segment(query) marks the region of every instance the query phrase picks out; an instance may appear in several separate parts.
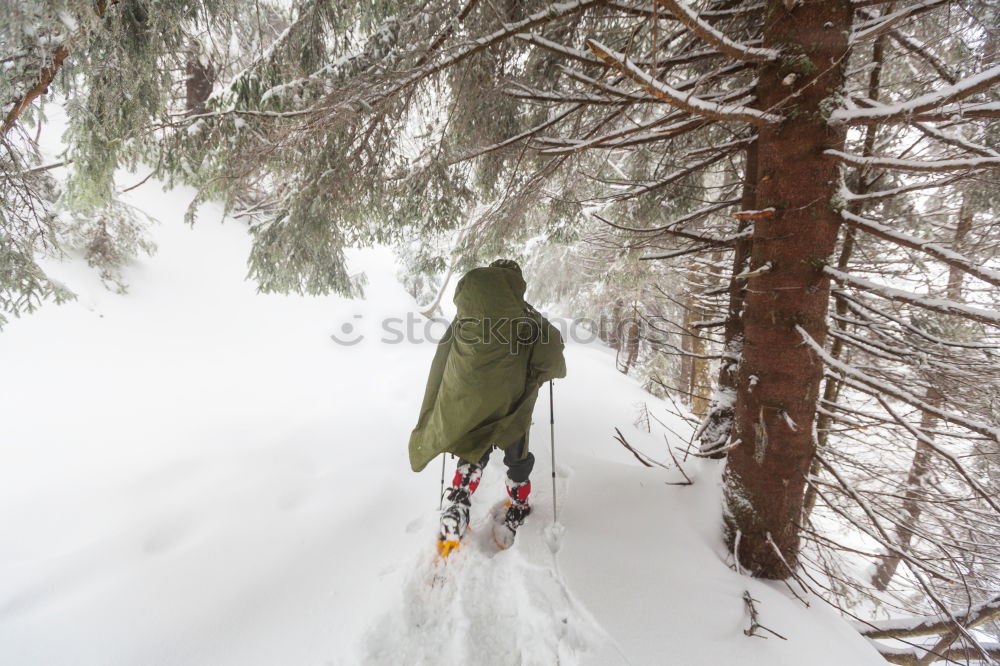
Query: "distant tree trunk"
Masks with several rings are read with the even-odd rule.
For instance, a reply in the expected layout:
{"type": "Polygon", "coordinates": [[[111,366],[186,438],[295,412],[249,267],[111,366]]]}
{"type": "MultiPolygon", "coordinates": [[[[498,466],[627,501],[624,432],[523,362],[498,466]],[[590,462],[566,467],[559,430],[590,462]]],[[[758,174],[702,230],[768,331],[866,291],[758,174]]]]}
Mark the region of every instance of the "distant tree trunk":
{"type": "Polygon", "coordinates": [[[624,304],[622,299],[618,298],[613,306],[611,314],[611,324],[608,339],[609,344],[613,349],[620,350],[622,330],[622,324],[624,309],[624,304]]]}
{"type": "MultiPolygon", "coordinates": [[[[905,551],[911,544],[914,534],[914,530],[922,511],[920,503],[925,477],[929,470],[931,449],[924,441],[916,440],[914,455],[906,482],[906,488],[902,504],[904,514],[903,521],[897,528],[897,548],[905,551]]],[[[872,584],[878,591],[885,591],[901,560],[900,555],[896,553],[889,553],[878,564],[872,578],[872,584]]],[[[924,394],[924,400],[929,404],[936,406],[941,405],[942,394],[930,387],[924,394]]],[[[926,411],[921,414],[920,429],[925,432],[934,427],[936,419],[926,411]]],[[[933,435],[927,435],[928,438],[933,439],[933,435]]]]}
{"type": "Polygon", "coordinates": [[[761,108],[780,111],[787,119],[779,126],[763,126],[758,137],[759,165],[758,206],[775,209],[773,214],[755,219],[750,270],[770,269],[749,279],[743,318],[744,337],[741,363],[738,370],[734,436],[741,443],[729,454],[725,474],[727,540],[743,569],[758,577],[786,578],[799,559],[799,522],[803,506],[805,480],[814,454],[813,427],[824,366],[802,341],[798,326],[820,344],[825,342],[829,281],[821,272],[836,244],[840,216],[831,203],[838,186],[837,166],[822,154],[826,148],[843,148],[844,132],[829,126],[822,110],[836,99],[842,89],[853,9],[850,0],[803,3],[787,9],[785,0],[767,1],[763,46],[782,49],[782,58],[759,68],[758,101],[761,108]]]}
{"type": "MultiPolygon", "coordinates": [[[[727,445],[732,432],[736,383],[736,369],[741,351],[743,338],[742,314],[746,291],[746,279],[731,277],[728,290],[728,304],[723,334],[723,358],[720,363],[715,392],[707,413],[698,432],[699,447],[704,454],[727,445]]],[[[741,208],[745,211],[756,209],[758,171],[757,144],[755,140],[749,144],[745,155],[744,180],[741,197],[741,208]]],[[[750,257],[751,243],[750,238],[740,238],[735,243],[731,276],[737,276],[745,272],[750,257]]],[[[751,222],[742,218],[738,223],[737,231],[744,231],[751,222]]],[[[725,453],[715,453],[710,457],[723,458],[725,453]]]]}
{"type": "MultiPolygon", "coordinates": [[[[907,478],[903,502],[903,519],[896,529],[898,548],[905,551],[912,542],[914,531],[922,512],[921,497],[930,465],[931,447],[924,441],[917,439],[914,443],[914,455],[907,478]]],[[[879,591],[886,590],[900,563],[900,555],[890,552],[878,564],[872,578],[872,585],[879,591]]],[[[963,198],[951,250],[960,253],[965,239],[972,227],[972,216],[963,198]]],[[[963,302],[962,285],[964,272],[953,266],[949,269],[946,297],[955,302],[963,302]]],[[[930,376],[931,385],[924,391],[923,401],[938,408],[943,402],[943,395],[933,384],[934,379],[930,376]]],[[[934,436],[931,432],[938,420],[925,410],[921,415],[920,429],[928,439],[933,441],[934,436]]]]}
{"type": "Polygon", "coordinates": [[[634,303],[629,310],[629,316],[621,320],[618,327],[618,346],[617,363],[620,371],[627,375],[637,360],[640,344],[640,328],[638,320],[637,307],[634,303]]]}
{"type": "Polygon", "coordinates": [[[192,54],[187,61],[185,85],[187,113],[192,115],[206,112],[206,103],[213,90],[215,79],[215,68],[210,64],[202,64],[197,54],[192,54]]]}
{"type": "Polygon", "coordinates": [[[708,400],[706,394],[706,388],[709,383],[708,375],[709,365],[707,359],[702,358],[706,353],[706,343],[699,329],[693,328],[696,323],[704,319],[703,313],[699,308],[699,291],[708,287],[710,277],[703,272],[695,275],[693,271],[688,280],[695,287],[688,291],[684,316],[684,334],[682,347],[689,355],[682,357],[683,379],[681,386],[687,393],[686,401],[695,416],[704,417],[708,410],[708,400]]]}

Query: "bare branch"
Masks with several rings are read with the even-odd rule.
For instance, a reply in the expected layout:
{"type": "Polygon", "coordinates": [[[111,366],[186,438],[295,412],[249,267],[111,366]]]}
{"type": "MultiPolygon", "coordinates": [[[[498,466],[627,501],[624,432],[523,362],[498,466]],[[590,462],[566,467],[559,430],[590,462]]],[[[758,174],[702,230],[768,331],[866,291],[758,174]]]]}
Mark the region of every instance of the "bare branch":
{"type": "Polygon", "coordinates": [[[1000,287],[1000,274],[978,265],[972,260],[935,243],[931,242],[893,230],[874,221],[856,215],[845,209],[841,211],[841,217],[848,225],[862,230],[869,234],[908,248],[923,252],[948,265],[963,271],[995,286],[1000,287]]]}
{"type": "Polygon", "coordinates": [[[880,394],[887,395],[932,414],[940,419],[960,426],[996,441],[1000,443],[1000,429],[981,422],[948,412],[930,404],[914,395],[871,376],[833,357],[800,326],[796,325],[796,329],[804,341],[828,367],[841,375],[841,379],[850,385],[871,395],[876,396],[880,394]]]}

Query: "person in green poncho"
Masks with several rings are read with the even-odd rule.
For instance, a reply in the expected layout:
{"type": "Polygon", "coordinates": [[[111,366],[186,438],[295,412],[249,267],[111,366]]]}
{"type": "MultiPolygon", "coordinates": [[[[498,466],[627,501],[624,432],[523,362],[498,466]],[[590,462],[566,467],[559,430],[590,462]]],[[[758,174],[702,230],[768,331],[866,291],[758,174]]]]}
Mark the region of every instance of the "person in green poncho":
{"type": "Polygon", "coordinates": [[[508,507],[500,528],[493,531],[499,548],[510,547],[517,529],[531,510],[529,502],[531,486],[529,477],[534,463],[527,436],[539,387],[547,381],[567,375],[560,331],[524,300],[526,285],[519,266],[514,260],[499,260],[487,267],[472,269],[457,284],[454,297],[457,313],[439,344],[433,360],[418,421],[409,439],[409,456],[412,469],[419,472],[438,455],[449,452],[458,458],[457,470],[446,496],[449,503],[442,515],[439,549],[444,556],[457,547],[468,525],[471,500],[493,448],[504,450],[507,478],[508,507]]]}

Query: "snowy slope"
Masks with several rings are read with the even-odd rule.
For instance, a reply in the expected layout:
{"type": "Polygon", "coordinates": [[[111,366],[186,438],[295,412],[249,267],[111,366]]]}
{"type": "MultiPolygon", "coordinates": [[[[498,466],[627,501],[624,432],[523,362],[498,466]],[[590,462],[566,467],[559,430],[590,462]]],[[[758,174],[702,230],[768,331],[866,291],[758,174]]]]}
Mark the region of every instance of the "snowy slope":
{"type": "Polygon", "coordinates": [[[433,558],[440,467],[435,463],[419,476],[409,471],[405,445],[417,413],[434,344],[381,342],[385,317],[403,318],[417,310],[395,278],[392,257],[384,250],[359,251],[351,260],[370,280],[367,300],[257,295],[245,280],[246,230],[207,205],[193,231],[180,222],[191,191],[163,192],[152,182],[129,194],[133,203],[157,218],[158,253],[129,269],[129,294],[110,294],[78,260],[53,267],[80,299],[12,322],[0,336],[0,663],[20,666],[408,664],[882,664],[874,651],[820,601],[806,609],[781,586],[745,579],[728,569],[719,536],[718,464],[687,462],[693,487],[666,485],[681,478],[677,471],[642,467],[611,437],[617,425],[637,448],[668,461],[662,434],[635,428],[636,406],[646,401],[660,419],[669,419],[662,406],[614,369],[612,356],[597,344],[570,344],[568,378],[555,384],[559,527],[552,529],[547,396],[540,399],[531,438],[537,457],[533,514],[514,549],[497,554],[487,547],[486,512],[502,495],[502,464],[496,455],[475,498],[474,531],[464,549],[443,567],[433,558]],[[746,638],[745,589],[757,600],[763,623],[789,640],[746,638]],[[362,341],[350,346],[333,343],[332,334],[362,341]]]}

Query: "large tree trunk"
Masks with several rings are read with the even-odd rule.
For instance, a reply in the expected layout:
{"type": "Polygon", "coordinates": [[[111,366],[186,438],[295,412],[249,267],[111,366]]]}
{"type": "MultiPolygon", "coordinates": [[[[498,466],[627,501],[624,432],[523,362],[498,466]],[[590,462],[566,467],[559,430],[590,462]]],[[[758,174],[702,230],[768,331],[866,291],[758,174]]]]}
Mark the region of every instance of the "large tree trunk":
{"type": "Polygon", "coordinates": [[[831,201],[837,189],[837,166],[822,154],[828,148],[843,148],[844,132],[830,128],[822,111],[835,102],[842,86],[853,9],[849,0],[804,3],[787,10],[785,0],[769,0],[766,7],[764,46],[783,50],[783,58],[760,68],[757,99],[761,108],[780,111],[787,119],[780,125],[761,128],[758,140],[759,166],[758,205],[774,213],[755,220],[750,269],[771,268],[749,280],[743,318],[744,342],[738,373],[734,436],[741,443],[729,454],[725,476],[727,539],[741,567],[756,576],[783,579],[798,562],[799,528],[806,477],[814,454],[813,427],[824,365],[805,346],[796,327],[801,327],[821,345],[825,340],[829,282],[821,271],[835,247],[840,218],[831,201]]]}

